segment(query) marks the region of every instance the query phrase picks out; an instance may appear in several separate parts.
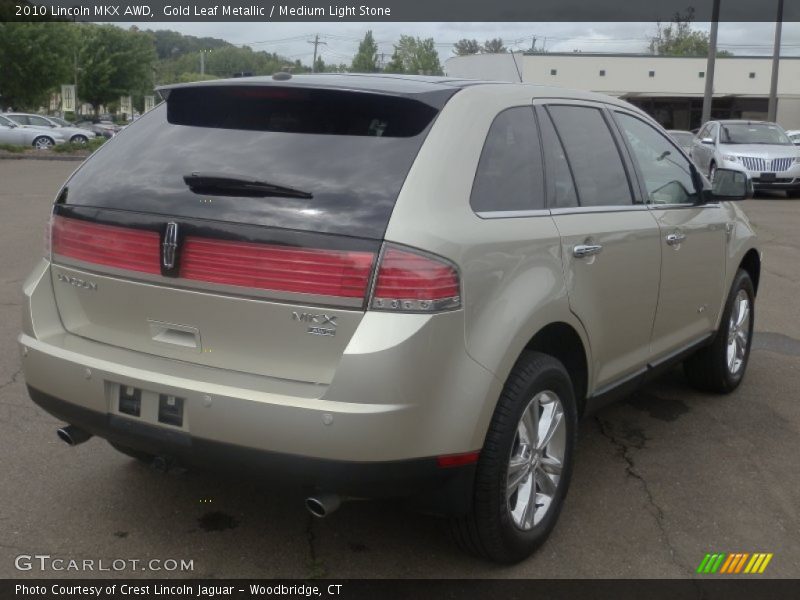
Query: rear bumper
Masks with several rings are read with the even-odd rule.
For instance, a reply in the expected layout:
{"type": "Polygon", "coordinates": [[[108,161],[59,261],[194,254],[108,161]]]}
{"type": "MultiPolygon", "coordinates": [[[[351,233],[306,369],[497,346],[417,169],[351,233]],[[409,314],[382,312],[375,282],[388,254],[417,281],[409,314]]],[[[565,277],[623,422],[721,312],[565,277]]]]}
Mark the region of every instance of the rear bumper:
{"type": "Polygon", "coordinates": [[[438,468],[436,457],[480,450],[501,383],[488,371],[469,358],[463,345],[463,315],[399,315],[402,321],[386,322],[397,315],[367,313],[343,355],[332,382],[323,385],[249,374],[150,355],[89,340],[64,331],[55,302],[49,264],[44,260],[24,285],[23,333],[19,337],[24,375],[34,401],[50,413],[93,434],[148,453],[174,457],[185,463],[253,467],[326,490],[356,496],[438,496],[457,509],[454,496],[470,501],[473,468],[438,468]],[[164,395],[183,399],[183,423],[170,425],[159,417],[159,405],[164,395]],[[120,388],[132,387],[140,392],[140,414],[136,417],[119,410],[120,388]]]}
{"type": "Polygon", "coordinates": [[[403,498],[420,510],[440,515],[462,515],[471,507],[475,465],[440,468],[435,457],[381,462],[353,462],[326,460],[265,451],[194,437],[187,433],[143,423],[117,415],[93,411],[65,401],[27,386],[31,399],[50,414],[87,432],[123,446],[158,456],[168,457],[179,464],[250,472],[284,482],[311,486],[318,490],[359,498],[403,498]]]}

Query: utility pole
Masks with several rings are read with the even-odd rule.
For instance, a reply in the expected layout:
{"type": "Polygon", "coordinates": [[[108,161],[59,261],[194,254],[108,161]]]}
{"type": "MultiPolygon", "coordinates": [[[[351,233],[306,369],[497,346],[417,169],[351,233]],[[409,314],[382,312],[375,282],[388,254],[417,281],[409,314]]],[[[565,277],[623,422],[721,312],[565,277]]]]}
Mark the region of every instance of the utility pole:
{"type": "Polygon", "coordinates": [[[78,114],[79,109],[78,98],[78,73],[79,69],[78,64],[78,54],[76,49],[74,52],[74,107],[74,117],[77,122],[79,112],[78,114]]]}
{"type": "Polygon", "coordinates": [[[780,56],[784,0],[778,0],[778,5],[774,43],[770,92],[768,108],[768,120],[774,123],[777,119],[777,92],[780,56]]]}
{"type": "Polygon", "coordinates": [[[713,95],[715,65],[717,49],[717,37],[720,8],[720,0],[714,0],[712,12],[712,17],[707,62],[707,66],[705,76],[705,88],[702,112],[701,126],[711,119],[711,111],[713,95]]]}
{"type": "Polygon", "coordinates": [[[319,36],[320,35],[316,34],[314,40],[315,41],[310,41],[306,42],[314,45],[314,49],[312,67],[312,73],[316,73],[316,64],[318,49],[318,45],[327,45],[327,43],[319,40],[319,36]]]}
{"type": "Polygon", "coordinates": [[[204,50],[200,50],[200,74],[203,75],[205,74],[205,62],[204,58],[205,52],[204,50]]]}

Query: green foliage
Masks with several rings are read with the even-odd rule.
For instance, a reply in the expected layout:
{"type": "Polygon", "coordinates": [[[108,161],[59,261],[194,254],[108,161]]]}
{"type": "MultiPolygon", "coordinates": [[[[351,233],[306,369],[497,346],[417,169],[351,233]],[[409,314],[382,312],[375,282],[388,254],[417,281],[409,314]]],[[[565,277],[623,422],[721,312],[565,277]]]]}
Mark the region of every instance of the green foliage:
{"type": "MultiPolygon", "coordinates": [[[[652,36],[649,45],[650,52],[657,55],[692,57],[707,57],[709,48],[709,34],[692,29],[692,24],[694,20],[694,9],[688,8],[686,15],[676,13],[670,23],[665,26],[658,21],[656,34],[652,36]]],[[[717,56],[723,57],[734,55],[726,51],[718,51],[717,56]]]]}
{"type": "Polygon", "coordinates": [[[379,71],[378,62],[378,46],[374,39],[372,30],[366,32],[364,39],[359,44],[358,50],[352,61],[351,67],[351,71],[357,73],[371,73],[379,71]]]}
{"type": "MultiPolygon", "coordinates": [[[[284,69],[288,63],[286,59],[276,54],[261,51],[257,52],[248,47],[239,47],[228,44],[206,52],[204,57],[205,69],[205,76],[200,76],[200,50],[184,54],[179,54],[172,58],[159,61],[157,72],[157,79],[160,84],[230,77],[235,73],[249,72],[255,75],[268,75],[284,69]],[[191,79],[193,75],[197,75],[196,79],[191,79]]],[[[288,66],[297,68],[299,62],[288,66]]]]}
{"type": "Polygon", "coordinates": [[[453,49],[453,53],[458,56],[464,56],[477,54],[481,52],[481,46],[476,39],[468,39],[464,38],[455,43],[453,49]]]}
{"type": "Polygon", "coordinates": [[[394,51],[390,62],[384,70],[389,73],[398,73],[432,75],[442,75],[443,71],[435,47],[433,38],[422,39],[417,37],[401,35],[399,42],[394,47],[394,51]]]}
{"type": "Polygon", "coordinates": [[[16,110],[36,108],[46,103],[50,92],[56,90],[61,84],[73,81],[73,50],[77,44],[74,27],[68,23],[14,22],[16,23],[0,23],[0,65],[2,69],[0,80],[0,109],[12,107],[16,110]]]}
{"type": "Polygon", "coordinates": [[[63,144],[59,144],[53,147],[52,150],[57,153],[74,153],[88,151],[93,152],[107,141],[105,137],[100,136],[89,140],[83,144],[78,144],[71,142],[67,142],[63,144]]]}
{"type": "Polygon", "coordinates": [[[4,144],[0,144],[0,151],[4,151],[12,153],[22,153],[26,148],[26,146],[20,145],[4,144]]]}
{"type": "Polygon", "coordinates": [[[158,30],[151,33],[153,37],[158,60],[162,60],[174,58],[187,54],[193,53],[197,53],[201,50],[212,50],[233,45],[221,39],[206,37],[200,38],[188,35],[184,35],[175,31],[167,30],[158,30]]]}
{"type": "Polygon", "coordinates": [[[507,48],[505,47],[501,38],[495,38],[490,40],[485,41],[483,45],[483,52],[489,54],[507,53],[507,48]]]}
{"type": "Polygon", "coordinates": [[[79,100],[90,103],[97,109],[100,104],[108,104],[121,96],[152,89],[153,67],[156,57],[151,35],[139,31],[134,28],[127,30],[111,25],[100,25],[90,26],[80,25],[80,48],[78,54],[79,71],[78,92],[79,100]]]}

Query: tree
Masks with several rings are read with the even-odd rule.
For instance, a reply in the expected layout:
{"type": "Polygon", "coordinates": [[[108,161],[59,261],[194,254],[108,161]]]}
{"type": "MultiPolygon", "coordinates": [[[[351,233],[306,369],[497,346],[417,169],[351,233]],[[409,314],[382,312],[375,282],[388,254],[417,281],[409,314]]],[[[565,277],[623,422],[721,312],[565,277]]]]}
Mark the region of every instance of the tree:
{"type": "Polygon", "coordinates": [[[80,26],[80,49],[78,53],[78,63],[80,67],[78,87],[78,98],[91,104],[96,112],[101,104],[108,104],[118,99],[122,95],[128,95],[152,88],[153,66],[156,56],[152,37],[150,33],[124,29],[111,25],[80,26]]]}
{"type": "Polygon", "coordinates": [[[374,39],[372,30],[366,32],[364,38],[359,44],[358,50],[352,61],[351,67],[351,71],[357,73],[371,73],[379,71],[378,62],[378,46],[374,39]]]}
{"type": "Polygon", "coordinates": [[[394,51],[390,62],[384,70],[389,73],[399,73],[433,75],[442,75],[443,72],[435,46],[433,38],[423,39],[411,36],[401,35],[399,42],[394,47],[394,51]]]}
{"type": "Polygon", "coordinates": [[[458,56],[464,56],[477,54],[481,52],[481,47],[478,41],[474,39],[468,39],[464,38],[455,43],[453,50],[454,54],[458,56]]]}
{"type": "Polygon", "coordinates": [[[500,38],[494,38],[485,42],[483,46],[483,52],[489,54],[507,53],[507,48],[503,44],[503,40],[500,38]]]}
{"type": "Polygon", "coordinates": [[[17,110],[29,109],[34,110],[46,102],[49,94],[60,89],[61,84],[73,83],[74,77],[74,52],[77,26],[71,23],[57,22],[42,23],[38,22],[10,22],[0,24],[0,68],[2,72],[0,79],[0,110],[11,107],[17,110]]]}
{"type": "MultiPolygon", "coordinates": [[[[690,7],[684,16],[677,12],[668,25],[664,26],[661,22],[657,22],[657,33],[650,38],[649,49],[652,54],[668,56],[703,57],[708,56],[709,40],[708,33],[691,29],[694,18],[694,9],[690,7]]],[[[716,56],[732,56],[732,53],[725,51],[718,51],[716,56]]]]}

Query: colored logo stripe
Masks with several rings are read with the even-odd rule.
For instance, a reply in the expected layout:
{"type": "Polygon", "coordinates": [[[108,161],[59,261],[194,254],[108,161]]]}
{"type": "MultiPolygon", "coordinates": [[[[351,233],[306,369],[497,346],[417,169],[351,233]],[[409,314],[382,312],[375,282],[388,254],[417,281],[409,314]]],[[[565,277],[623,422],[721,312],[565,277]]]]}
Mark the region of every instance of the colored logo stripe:
{"type": "Polygon", "coordinates": [[[706,553],[696,571],[697,573],[708,574],[737,574],[741,573],[750,574],[760,574],[764,572],[767,566],[773,557],[773,553],[706,553]]]}

